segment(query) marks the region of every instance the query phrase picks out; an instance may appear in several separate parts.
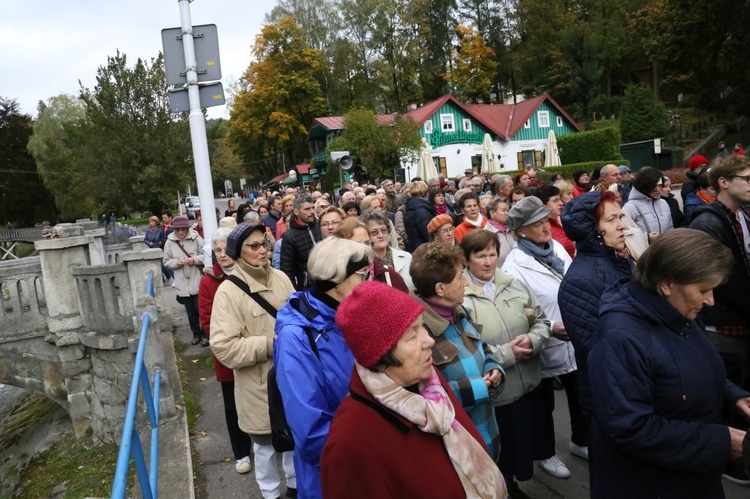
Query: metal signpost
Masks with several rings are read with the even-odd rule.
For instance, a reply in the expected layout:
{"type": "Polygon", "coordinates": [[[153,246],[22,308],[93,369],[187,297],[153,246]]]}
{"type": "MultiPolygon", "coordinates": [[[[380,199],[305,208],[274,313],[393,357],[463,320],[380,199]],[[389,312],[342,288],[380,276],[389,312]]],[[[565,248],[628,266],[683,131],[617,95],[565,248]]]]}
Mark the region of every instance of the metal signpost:
{"type": "Polygon", "coordinates": [[[165,62],[166,81],[168,85],[186,85],[182,88],[169,90],[170,107],[174,113],[189,111],[189,120],[197,186],[201,206],[204,236],[204,262],[211,262],[211,236],[217,230],[214,196],[207,142],[205,120],[201,108],[225,104],[222,84],[214,81],[221,79],[221,71],[218,42],[218,33],[215,25],[192,26],[190,0],[178,0],[182,27],[161,30],[165,62]]]}

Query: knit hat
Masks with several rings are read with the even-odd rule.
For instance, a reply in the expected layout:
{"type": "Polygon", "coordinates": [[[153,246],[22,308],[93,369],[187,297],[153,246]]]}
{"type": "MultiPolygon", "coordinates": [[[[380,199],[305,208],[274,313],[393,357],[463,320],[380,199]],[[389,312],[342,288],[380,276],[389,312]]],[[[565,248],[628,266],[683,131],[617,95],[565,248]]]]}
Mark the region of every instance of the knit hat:
{"type": "Polygon", "coordinates": [[[428,233],[432,236],[439,228],[448,223],[453,223],[452,218],[446,214],[442,214],[432,218],[427,227],[428,233]]]}
{"type": "Polygon", "coordinates": [[[535,196],[528,196],[515,203],[507,215],[506,225],[510,231],[514,231],[521,227],[529,225],[542,219],[550,214],[552,210],[544,206],[541,200],[535,196]]]}
{"type": "Polygon", "coordinates": [[[576,184],[578,183],[581,176],[589,173],[584,169],[578,169],[580,170],[576,170],[573,174],[573,177],[576,184]]]}
{"type": "Polygon", "coordinates": [[[705,165],[709,163],[708,159],[703,155],[697,154],[690,158],[688,166],[690,171],[694,171],[698,166],[705,165]]]}
{"type": "Polygon", "coordinates": [[[405,293],[380,282],[370,281],[358,285],[349,296],[342,301],[337,310],[335,322],[344,335],[347,344],[357,362],[364,367],[371,367],[395,346],[408,328],[425,309],[422,305],[405,293]]]}
{"type": "Polygon", "coordinates": [[[237,226],[237,222],[235,218],[230,216],[231,217],[226,217],[222,218],[219,222],[219,228],[233,228],[237,226]]]}
{"type": "Polygon", "coordinates": [[[175,229],[180,228],[191,228],[192,224],[187,216],[181,215],[174,218],[172,222],[171,227],[175,229]]]}
{"type": "Polygon", "coordinates": [[[242,245],[252,232],[256,230],[259,230],[265,233],[265,225],[261,224],[251,225],[247,223],[241,223],[235,227],[229,235],[227,239],[225,251],[228,257],[234,260],[238,260],[242,250],[242,245]]]}

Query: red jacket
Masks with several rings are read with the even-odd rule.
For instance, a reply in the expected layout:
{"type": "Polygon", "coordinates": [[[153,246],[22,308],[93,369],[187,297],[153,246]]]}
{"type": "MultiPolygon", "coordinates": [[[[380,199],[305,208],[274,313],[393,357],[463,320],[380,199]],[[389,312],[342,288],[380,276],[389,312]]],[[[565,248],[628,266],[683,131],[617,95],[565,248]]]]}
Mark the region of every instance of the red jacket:
{"type": "Polygon", "coordinates": [[[572,260],[575,256],[575,245],[567,236],[561,224],[559,219],[555,219],[549,218],[550,223],[552,235],[552,239],[560,243],[570,256],[572,260]]]}
{"type": "Polygon", "coordinates": [[[573,198],[575,198],[589,191],[587,190],[589,189],[581,187],[577,184],[575,184],[574,189],[572,195],[573,198]]]}
{"type": "MultiPolygon", "coordinates": [[[[360,499],[413,498],[451,498],[466,497],[464,489],[447,453],[442,437],[435,434],[422,432],[416,425],[382,406],[367,391],[354,367],[350,387],[350,396],[344,399],[338,409],[331,425],[329,435],[321,457],[321,478],[323,497],[331,499],[356,497],[360,499]]],[[[456,418],[477,441],[484,447],[482,438],[439,371],[438,376],[456,411],[456,418]]]]}
{"type": "MultiPolygon", "coordinates": [[[[199,316],[201,328],[210,339],[210,332],[211,314],[213,306],[214,297],[221,283],[224,281],[225,275],[221,267],[218,263],[213,265],[213,275],[207,274],[202,277],[199,286],[198,300],[199,306],[199,316]]],[[[233,370],[225,366],[214,357],[214,367],[217,381],[222,382],[234,382],[234,377],[233,370]]]]}

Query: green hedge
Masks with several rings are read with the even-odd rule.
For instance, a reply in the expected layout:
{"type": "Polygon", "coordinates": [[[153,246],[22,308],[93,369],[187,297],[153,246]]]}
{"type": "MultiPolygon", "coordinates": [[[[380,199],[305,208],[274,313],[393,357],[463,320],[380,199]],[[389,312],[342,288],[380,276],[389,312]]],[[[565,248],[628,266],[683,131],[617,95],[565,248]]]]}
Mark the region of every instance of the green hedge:
{"type": "Polygon", "coordinates": [[[564,165],[597,161],[598,158],[614,158],[615,162],[621,161],[622,157],[619,150],[621,141],[620,130],[611,127],[568,135],[558,138],[558,145],[561,161],[564,165]]]}

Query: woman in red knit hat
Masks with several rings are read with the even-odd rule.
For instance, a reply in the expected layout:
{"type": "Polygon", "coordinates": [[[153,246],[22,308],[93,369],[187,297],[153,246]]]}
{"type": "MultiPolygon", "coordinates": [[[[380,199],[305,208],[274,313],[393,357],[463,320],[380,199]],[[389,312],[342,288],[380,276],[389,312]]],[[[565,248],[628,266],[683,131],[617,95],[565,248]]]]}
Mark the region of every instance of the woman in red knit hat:
{"type": "Polygon", "coordinates": [[[349,396],[343,400],[334,418],[321,460],[321,477],[323,496],[331,499],[356,497],[365,498],[440,497],[506,498],[505,484],[501,474],[487,452],[482,438],[443,377],[433,366],[432,349],[434,342],[422,325],[424,308],[408,295],[381,283],[369,282],[359,285],[339,306],[336,321],[355,359],[349,396]]]}

